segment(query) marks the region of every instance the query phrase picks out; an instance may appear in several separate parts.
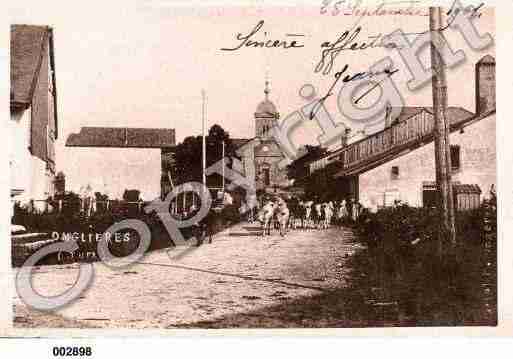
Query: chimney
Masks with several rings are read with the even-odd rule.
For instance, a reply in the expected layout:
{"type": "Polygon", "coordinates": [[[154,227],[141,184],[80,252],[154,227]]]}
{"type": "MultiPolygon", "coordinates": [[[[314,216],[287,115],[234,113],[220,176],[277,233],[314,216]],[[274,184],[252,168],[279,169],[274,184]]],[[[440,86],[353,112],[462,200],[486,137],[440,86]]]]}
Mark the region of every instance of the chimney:
{"type": "Polygon", "coordinates": [[[348,139],[351,131],[352,130],[348,127],[347,127],[344,134],[341,138],[341,147],[343,147],[347,146],[348,139]]]}
{"type": "Polygon", "coordinates": [[[390,127],[392,123],[392,109],[390,105],[391,104],[387,104],[386,106],[385,113],[385,125],[384,127],[385,129],[390,127]]]}
{"type": "Polygon", "coordinates": [[[496,108],[496,92],[495,69],[495,60],[491,55],[486,55],[481,60],[476,63],[475,73],[476,79],[475,85],[476,91],[476,114],[481,114],[496,108]]]}

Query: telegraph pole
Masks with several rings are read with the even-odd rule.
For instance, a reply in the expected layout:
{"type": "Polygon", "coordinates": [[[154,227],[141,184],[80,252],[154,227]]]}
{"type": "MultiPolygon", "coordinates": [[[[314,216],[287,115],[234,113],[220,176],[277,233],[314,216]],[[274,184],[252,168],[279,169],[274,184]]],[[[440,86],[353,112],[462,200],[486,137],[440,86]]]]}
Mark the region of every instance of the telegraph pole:
{"type": "Polygon", "coordinates": [[[222,143],[222,190],[224,196],[225,188],[225,141],[223,138],[222,143]]]}
{"type": "Polygon", "coordinates": [[[433,71],[432,86],[432,91],[434,114],[434,136],[435,152],[436,182],[439,195],[438,208],[440,212],[440,226],[438,252],[439,257],[443,257],[443,242],[448,242],[454,245],[456,241],[453,194],[451,179],[451,165],[449,136],[450,132],[450,125],[447,120],[446,114],[447,104],[447,89],[445,69],[441,56],[436,49],[436,47],[441,49],[444,45],[441,41],[440,37],[442,36],[440,30],[445,24],[442,23],[442,11],[441,7],[430,7],[429,11],[431,40],[431,62],[433,71]]]}
{"type": "Polygon", "coordinates": [[[205,191],[206,185],[206,116],[205,112],[206,100],[206,95],[205,90],[202,90],[202,175],[203,191],[205,191]]]}

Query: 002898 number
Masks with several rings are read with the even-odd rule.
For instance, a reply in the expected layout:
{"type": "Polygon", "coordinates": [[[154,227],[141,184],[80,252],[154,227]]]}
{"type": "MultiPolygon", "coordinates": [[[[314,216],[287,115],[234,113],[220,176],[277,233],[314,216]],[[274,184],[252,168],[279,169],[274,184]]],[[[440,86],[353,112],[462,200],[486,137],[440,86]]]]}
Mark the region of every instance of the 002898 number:
{"type": "Polygon", "coordinates": [[[81,356],[79,357],[87,356],[91,356],[92,354],[92,348],[88,346],[86,347],[53,347],[53,355],[56,357],[74,357],[81,356]]]}

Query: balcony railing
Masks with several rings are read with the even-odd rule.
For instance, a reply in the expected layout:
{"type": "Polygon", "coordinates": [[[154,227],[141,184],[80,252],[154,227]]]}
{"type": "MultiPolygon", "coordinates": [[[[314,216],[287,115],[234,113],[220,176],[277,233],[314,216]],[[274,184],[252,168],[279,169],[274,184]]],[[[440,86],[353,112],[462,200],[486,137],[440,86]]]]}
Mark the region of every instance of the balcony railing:
{"type": "Polygon", "coordinates": [[[433,116],[425,111],[423,111],[401,122],[347,146],[322,159],[318,160],[319,162],[310,166],[310,174],[320,169],[327,167],[345,170],[350,170],[358,167],[362,164],[379,158],[396,150],[399,150],[408,145],[420,141],[432,135],[434,126],[433,116]]]}

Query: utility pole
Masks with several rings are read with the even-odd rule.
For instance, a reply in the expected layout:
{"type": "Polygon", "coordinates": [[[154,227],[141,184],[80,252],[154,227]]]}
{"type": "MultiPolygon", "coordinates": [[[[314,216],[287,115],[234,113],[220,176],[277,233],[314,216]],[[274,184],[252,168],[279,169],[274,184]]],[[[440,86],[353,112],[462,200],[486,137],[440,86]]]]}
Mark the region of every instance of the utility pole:
{"type": "Polygon", "coordinates": [[[224,196],[225,188],[225,141],[223,138],[222,143],[222,192],[224,196]]]}
{"type": "Polygon", "coordinates": [[[202,90],[202,175],[203,191],[205,191],[206,185],[206,112],[205,114],[206,110],[205,108],[206,104],[206,95],[205,90],[202,90]]]}
{"type": "Polygon", "coordinates": [[[439,196],[438,207],[440,214],[440,226],[438,252],[439,257],[443,257],[443,242],[446,241],[454,245],[456,241],[453,194],[451,179],[451,168],[450,145],[449,139],[450,131],[450,126],[447,120],[446,114],[447,104],[447,88],[444,64],[440,54],[435,48],[441,49],[444,44],[440,38],[442,35],[440,30],[445,24],[442,23],[442,11],[441,7],[430,7],[429,12],[431,40],[431,63],[433,71],[432,86],[432,91],[434,114],[434,136],[435,152],[436,182],[439,196]]]}

